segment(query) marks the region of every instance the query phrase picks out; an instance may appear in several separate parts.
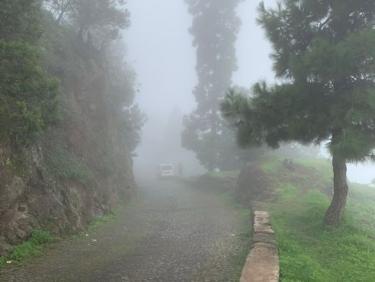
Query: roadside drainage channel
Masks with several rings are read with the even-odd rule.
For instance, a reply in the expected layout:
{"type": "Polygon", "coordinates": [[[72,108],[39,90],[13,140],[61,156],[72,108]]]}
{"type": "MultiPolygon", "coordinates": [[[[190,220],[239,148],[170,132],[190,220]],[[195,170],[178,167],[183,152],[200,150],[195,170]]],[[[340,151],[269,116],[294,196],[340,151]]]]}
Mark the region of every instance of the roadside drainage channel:
{"type": "Polygon", "coordinates": [[[279,261],[278,250],[274,232],[271,225],[269,212],[264,211],[255,211],[253,219],[253,243],[241,275],[240,282],[275,282],[279,281],[279,261]]]}

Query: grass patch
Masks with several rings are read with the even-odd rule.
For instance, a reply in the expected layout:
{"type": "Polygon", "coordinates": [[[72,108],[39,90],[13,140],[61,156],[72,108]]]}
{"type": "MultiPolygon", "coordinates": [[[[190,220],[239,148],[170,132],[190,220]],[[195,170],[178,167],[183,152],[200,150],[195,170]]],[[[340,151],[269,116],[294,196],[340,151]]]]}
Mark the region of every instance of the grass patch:
{"type": "MultiPolygon", "coordinates": [[[[350,184],[350,195],[343,223],[339,228],[330,230],[323,226],[323,218],[330,201],[329,197],[318,189],[314,189],[315,183],[311,183],[311,189],[305,190],[306,183],[302,184],[298,181],[292,182],[299,177],[279,178],[278,166],[274,163],[267,165],[262,165],[262,169],[273,179],[274,190],[278,192],[275,200],[269,204],[269,209],[272,215],[272,223],[276,234],[280,252],[281,276],[281,281],[313,281],[332,282],[375,281],[375,189],[364,185],[350,184]]],[[[314,181],[326,182],[331,181],[331,175],[329,162],[316,160],[297,160],[298,164],[311,169],[311,175],[316,175],[317,169],[322,178],[314,181]]],[[[299,173],[291,171],[290,174],[299,173]]]]}
{"type": "Polygon", "coordinates": [[[332,170],[332,165],[331,161],[327,159],[313,158],[309,159],[303,158],[296,158],[294,161],[298,164],[304,166],[304,167],[313,169],[318,170],[320,175],[322,175],[322,177],[326,179],[330,179],[333,177],[332,170]]]}
{"type": "Polygon", "coordinates": [[[266,173],[274,173],[278,171],[280,169],[281,165],[280,159],[275,157],[275,158],[270,159],[266,159],[262,161],[260,165],[262,170],[266,173]]]}
{"type": "Polygon", "coordinates": [[[241,171],[235,170],[231,171],[227,171],[213,172],[208,172],[207,174],[208,176],[221,179],[226,178],[237,178],[240,172],[241,171]]]}
{"type": "MultiPolygon", "coordinates": [[[[10,254],[6,257],[0,257],[0,268],[5,266],[7,263],[7,261],[11,261],[13,263],[21,263],[26,260],[34,257],[42,255],[47,245],[57,240],[47,231],[37,229],[32,232],[29,240],[26,241],[15,247],[10,254]]],[[[112,222],[117,218],[117,210],[116,210],[95,219],[90,223],[87,229],[87,232],[94,232],[96,230],[101,226],[107,223],[112,222]]],[[[86,232],[79,234],[73,235],[72,238],[79,238],[83,236],[86,232]]]]}
{"type": "Polygon", "coordinates": [[[95,218],[93,221],[91,221],[88,227],[88,231],[92,232],[101,226],[107,223],[112,222],[115,220],[116,220],[118,211],[116,210],[114,210],[100,217],[95,218]]]}
{"type": "Polygon", "coordinates": [[[8,257],[0,257],[0,267],[5,265],[9,261],[20,263],[27,259],[37,256],[41,255],[43,250],[47,244],[53,242],[54,240],[53,236],[47,231],[41,230],[33,230],[30,239],[15,247],[9,255],[8,257]]]}

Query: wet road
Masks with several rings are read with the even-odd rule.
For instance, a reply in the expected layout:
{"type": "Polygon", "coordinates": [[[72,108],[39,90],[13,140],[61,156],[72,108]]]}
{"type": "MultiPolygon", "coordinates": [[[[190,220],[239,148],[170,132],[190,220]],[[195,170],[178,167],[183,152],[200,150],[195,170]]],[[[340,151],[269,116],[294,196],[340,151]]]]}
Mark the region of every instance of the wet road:
{"type": "Polygon", "coordinates": [[[146,281],[238,281],[243,256],[246,252],[248,241],[244,235],[246,216],[243,210],[236,209],[221,197],[211,192],[206,192],[177,181],[148,181],[140,184],[141,188],[137,199],[127,207],[120,211],[115,221],[105,224],[86,236],[57,243],[41,257],[35,258],[20,267],[5,269],[0,275],[0,281],[129,281],[133,282],[146,281]]]}

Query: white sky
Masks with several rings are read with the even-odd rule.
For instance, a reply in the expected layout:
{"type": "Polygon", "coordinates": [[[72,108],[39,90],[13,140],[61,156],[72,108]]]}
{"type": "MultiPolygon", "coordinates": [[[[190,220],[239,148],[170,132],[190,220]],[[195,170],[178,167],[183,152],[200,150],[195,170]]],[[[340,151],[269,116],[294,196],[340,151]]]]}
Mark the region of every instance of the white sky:
{"type": "Polygon", "coordinates": [[[192,88],[196,84],[195,65],[195,52],[191,45],[192,40],[188,30],[191,20],[183,0],[129,0],[128,6],[131,13],[132,26],[127,32],[126,40],[128,47],[128,51],[130,62],[134,67],[137,73],[141,91],[138,99],[144,110],[151,116],[155,115],[164,117],[168,115],[177,104],[184,112],[189,112],[194,106],[194,100],[191,94],[192,88]]]}

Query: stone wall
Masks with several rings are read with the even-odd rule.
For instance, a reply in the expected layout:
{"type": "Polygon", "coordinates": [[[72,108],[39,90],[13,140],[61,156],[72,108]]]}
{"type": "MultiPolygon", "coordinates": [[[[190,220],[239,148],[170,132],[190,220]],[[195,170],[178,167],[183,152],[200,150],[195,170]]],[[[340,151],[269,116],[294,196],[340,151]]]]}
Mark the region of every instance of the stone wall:
{"type": "Polygon", "coordinates": [[[279,261],[278,250],[274,232],[271,225],[269,212],[264,211],[255,211],[253,218],[253,244],[250,253],[247,258],[241,277],[240,282],[274,282],[279,281],[279,261]]]}

